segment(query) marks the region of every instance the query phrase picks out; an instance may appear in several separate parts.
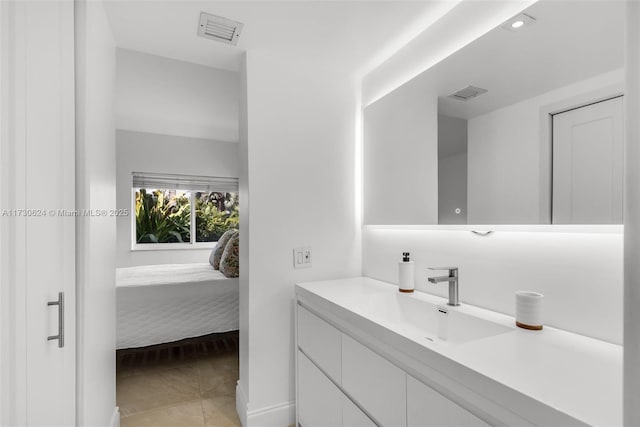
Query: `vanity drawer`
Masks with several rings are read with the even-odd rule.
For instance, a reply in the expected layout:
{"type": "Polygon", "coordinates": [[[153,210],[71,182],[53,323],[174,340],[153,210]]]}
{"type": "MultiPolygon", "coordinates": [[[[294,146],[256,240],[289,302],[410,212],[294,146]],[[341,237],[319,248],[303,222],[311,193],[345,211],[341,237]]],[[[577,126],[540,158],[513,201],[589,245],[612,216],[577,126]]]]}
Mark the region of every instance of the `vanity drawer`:
{"type": "Polygon", "coordinates": [[[407,375],[407,427],[489,427],[489,425],[462,407],[442,395],[433,389],[409,375],[407,375]]]}
{"type": "Polygon", "coordinates": [[[375,423],[363,412],[353,403],[350,399],[343,395],[342,416],[342,427],[377,427],[375,423]]]}
{"type": "Polygon", "coordinates": [[[334,381],[339,385],[341,381],[341,332],[328,323],[298,304],[297,308],[298,326],[297,332],[298,336],[298,347],[334,381]]]}
{"type": "Polygon", "coordinates": [[[348,336],[342,334],[342,388],[382,426],[406,426],[406,373],[401,369],[348,336]]]}
{"type": "Polygon", "coordinates": [[[298,351],[298,421],[300,426],[305,427],[342,426],[342,418],[343,394],[304,354],[298,351]]]}

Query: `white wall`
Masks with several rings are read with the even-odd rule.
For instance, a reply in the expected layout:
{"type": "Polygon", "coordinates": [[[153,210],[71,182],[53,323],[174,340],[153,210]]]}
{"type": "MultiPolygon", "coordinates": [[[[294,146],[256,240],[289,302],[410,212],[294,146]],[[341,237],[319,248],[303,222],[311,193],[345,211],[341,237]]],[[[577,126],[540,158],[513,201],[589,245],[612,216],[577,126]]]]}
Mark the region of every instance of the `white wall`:
{"type": "Polygon", "coordinates": [[[250,199],[250,217],[241,223],[241,235],[248,234],[249,265],[242,263],[240,280],[241,328],[248,327],[248,340],[241,339],[239,396],[247,400],[247,407],[239,407],[241,419],[246,418],[246,425],[289,425],[294,423],[294,398],[293,296],[295,282],[360,275],[360,218],[356,215],[355,177],[357,90],[356,82],[339,70],[325,68],[323,64],[298,60],[295,55],[271,51],[252,51],[247,54],[247,106],[248,122],[246,147],[241,162],[248,165],[247,177],[241,180],[241,188],[248,184],[250,199]],[[293,270],[292,250],[295,246],[312,246],[313,268],[293,270]]]}
{"type": "Polygon", "coordinates": [[[438,224],[467,224],[467,120],[438,114],[438,224]],[[456,215],[456,209],[460,209],[460,213],[456,215]]]}
{"type": "MultiPolygon", "coordinates": [[[[131,209],[131,172],[148,172],[211,176],[238,177],[239,73],[117,48],[116,98],[117,156],[117,209],[131,209]]],[[[207,262],[210,249],[203,249],[131,251],[131,217],[118,217],[117,222],[117,267],[158,264],[207,262]]]]}
{"type": "MultiPolygon", "coordinates": [[[[0,175],[0,205],[7,206],[7,198],[9,194],[9,188],[10,174],[5,166],[8,162],[8,150],[9,145],[5,143],[9,137],[9,122],[10,98],[6,93],[12,85],[8,75],[9,69],[9,39],[10,35],[9,16],[9,4],[3,1],[0,5],[0,140],[0,164],[2,168],[0,175]]],[[[7,337],[11,332],[10,326],[11,318],[11,305],[9,301],[9,288],[10,279],[8,269],[8,257],[4,255],[10,250],[7,224],[2,223],[0,227],[0,252],[3,260],[0,264],[0,325],[0,337],[7,337]]],[[[10,374],[10,363],[11,352],[7,340],[3,339],[0,349],[0,424],[8,424],[11,402],[10,383],[8,379],[10,374]]]]}
{"type": "MultiPolygon", "coordinates": [[[[117,145],[117,209],[132,209],[132,172],[140,172],[229,177],[238,177],[238,143],[214,141],[202,139],[118,130],[116,135],[117,145]]],[[[122,216],[117,218],[117,267],[126,267],[139,265],[174,264],[207,262],[211,249],[140,250],[131,251],[132,216],[122,216]]],[[[240,199],[240,210],[244,210],[242,198],[240,199]]]]}
{"type": "MultiPolygon", "coordinates": [[[[116,404],[115,393],[115,237],[116,223],[114,217],[78,217],[76,222],[77,294],[77,329],[78,333],[77,364],[77,425],[109,425],[113,416],[116,404]]],[[[115,76],[116,68],[115,43],[101,2],[87,1],[75,1],[76,37],[76,204],[78,209],[114,209],[116,202],[116,158],[114,108],[115,76]]]]}
{"type": "Polygon", "coordinates": [[[640,113],[640,38],[640,2],[627,2],[626,37],[626,94],[625,98],[626,112],[625,192],[624,279],[624,385],[624,424],[629,426],[640,425],[640,407],[638,403],[640,396],[640,312],[637,308],[640,304],[640,264],[638,260],[640,256],[640,167],[640,122],[636,119],[640,113]]]}
{"type": "Polygon", "coordinates": [[[240,232],[239,263],[240,267],[239,284],[239,378],[236,390],[236,410],[243,426],[247,427],[248,407],[247,403],[250,380],[249,364],[249,345],[250,341],[249,332],[250,323],[249,302],[251,279],[250,264],[249,238],[251,233],[250,220],[249,164],[248,127],[248,113],[247,58],[244,54],[240,64],[240,94],[239,123],[239,200],[243,203],[239,212],[240,220],[239,224],[240,232]]]}
{"type": "Polygon", "coordinates": [[[545,179],[550,173],[549,112],[554,112],[622,92],[623,80],[623,70],[616,70],[570,85],[549,92],[504,108],[468,120],[468,224],[525,224],[550,223],[550,200],[549,181],[545,179]]]}
{"type": "Polygon", "coordinates": [[[403,251],[410,251],[415,264],[415,283],[417,289],[442,296],[447,296],[447,284],[429,284],[426,279],[437,272],[428,271],[427,267],[446,265],[458,266],[460,274],[460,301],[514,316],[515,311],[515,290],[539,291],[545,295],[545,324],[618,344],[622,344],[622,235],[614,233],[594,233],[531,231],[498,231],[486,237],[477,236],[468,231],[407,229],[403,230],[368,227],[363,230],[363,275],[397,284],[397,259],[403,251]]]}
{"type": "Polygon", "coordinates": [[[116,111],[116,125],[118,129],[236,142],[238,138],[238,99],[239,79],[238,73],[175,60],[118,48],[117,55],[116,111]]]}
{"type": "Polygon", "coordinates": [[[414,80],[399,88],[364,109],[363,151],[364,179],[363,218],[364,224],[437,224],[438,218],[437,203],[432,202],[438,198],[438,173],[437,152],[438,148],[437,103],[436,92],[426,83],[414,80]]]}

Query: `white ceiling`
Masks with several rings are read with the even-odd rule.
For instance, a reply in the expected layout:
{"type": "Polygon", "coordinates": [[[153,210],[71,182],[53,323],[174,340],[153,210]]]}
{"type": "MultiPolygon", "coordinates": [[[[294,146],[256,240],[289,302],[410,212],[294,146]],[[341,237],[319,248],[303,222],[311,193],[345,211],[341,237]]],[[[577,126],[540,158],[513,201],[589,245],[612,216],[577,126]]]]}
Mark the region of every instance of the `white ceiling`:
{"type": "MultiPolygon", "coordinates": [[[[297,56],[302,61],[312,59],[332,64],[348,71],[363,73],[380,61],[380,53],[416,34],[416,28],[423,22],[431,22],[434,16],[443,13],[443,1],[279,1],[163,1],[136,1],[108,0],[105,6],[118,47],[229,70],[237,70],[242,52],[254,50],[273,52],[286,51],[297,56]],[[196,36],[199,15],[201,11],[243,22],[245,26],[237,46],[231,46],[196,36]]],[[[449,0],[450,5],[457,1],[449,0]]]]}

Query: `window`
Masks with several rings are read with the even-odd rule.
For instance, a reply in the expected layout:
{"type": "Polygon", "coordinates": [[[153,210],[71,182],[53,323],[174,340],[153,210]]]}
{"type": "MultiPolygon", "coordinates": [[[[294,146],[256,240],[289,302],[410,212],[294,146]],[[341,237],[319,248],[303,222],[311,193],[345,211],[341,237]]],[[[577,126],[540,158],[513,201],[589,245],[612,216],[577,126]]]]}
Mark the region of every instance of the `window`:
{"type": "Polygon", "coordinates": [[[238,228],[239,222],[238,199],[237,193],[213,192],[196,192],[195,195],[195,229],[196,231],[195,242],[216,242],[223,233],[232,228],[238,228]]]}
{"type": "Polygon", "coordinates": [[[133,204],[135,215],[134,232],[132,238],[134,248],[158,248],[169,246],[173,248],[201,246],[211,242],[216,242],[225,231],[239,227],[239,203],[237,191],[238,183],[237,178],[200,177],[177,175],[164,175],[141,173],[133,173],[133,204]]]}
{"type": "Polygon", "coordinates": [[[175,190],[139,188],[135,193],[136,244],[159,243],[191,243],[191,193],[175,190]]]}

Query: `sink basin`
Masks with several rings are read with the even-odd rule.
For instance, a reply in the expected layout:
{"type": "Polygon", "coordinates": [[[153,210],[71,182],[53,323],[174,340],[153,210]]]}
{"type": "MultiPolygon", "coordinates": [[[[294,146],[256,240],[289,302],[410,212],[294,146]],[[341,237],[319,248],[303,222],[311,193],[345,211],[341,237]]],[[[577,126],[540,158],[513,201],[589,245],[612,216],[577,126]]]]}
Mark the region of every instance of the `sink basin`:
{"type": "Polygon", "coordinates": [[[436,343],[460,344],[512,331],[514,327],[510,327],[503,323],[498,323],[486,318],[474,315],[478,309],[470,306],[451,307],[442,302],[441,298],[417,292],[409,294],[399,293],[396,286],[368,279],[367,283],[355,278],[347,287],[338,281],[321,282],[313,285],[314,291],[347,309],[421,344],[436,343]]]}
{"type": "Polygon", "coordinates": [[[365,303],[360,307],[380,323],[418,341],[423,340],[435,342],[462,343],[508,332],[514,329],[485,319],[460,312],[457,308],[441,305],[433,304],[420,298],[416,295],[398,293],[394,295],[384,294],[375,294],[363,299],[365,303]]]}

